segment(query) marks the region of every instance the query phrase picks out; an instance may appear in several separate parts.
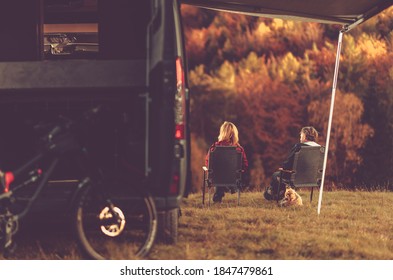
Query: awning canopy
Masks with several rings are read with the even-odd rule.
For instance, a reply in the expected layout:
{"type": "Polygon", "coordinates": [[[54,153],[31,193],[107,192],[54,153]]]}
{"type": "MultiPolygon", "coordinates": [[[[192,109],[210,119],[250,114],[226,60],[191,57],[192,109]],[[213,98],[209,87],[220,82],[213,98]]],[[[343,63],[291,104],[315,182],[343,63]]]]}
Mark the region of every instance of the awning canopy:
{"type": "Polygon", "coordinates": [[[217,10],[234,12],[257,16],[295,20],[345,25],[350,29],[379,13],[393,4],[393,0],[236,0],[181,0],[183,3],[205,8],[208,8],[217,10]]]}

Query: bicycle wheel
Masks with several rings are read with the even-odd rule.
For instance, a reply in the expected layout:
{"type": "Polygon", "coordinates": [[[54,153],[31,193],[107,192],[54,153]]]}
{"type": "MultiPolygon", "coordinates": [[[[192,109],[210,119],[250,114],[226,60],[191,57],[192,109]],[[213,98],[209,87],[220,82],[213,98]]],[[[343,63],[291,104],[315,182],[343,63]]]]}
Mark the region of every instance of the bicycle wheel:
{"type": "Polygon", "coordinates": [[[145,257],[153,246],[157,231],[157,214],[154,201],[151,196],[140,193],[122,190],[105,192],[106,194],[88,185],[78,192],[75,203],[75,227],[79,245],[86,257],[94,259],[137,259],[145,257]]]}

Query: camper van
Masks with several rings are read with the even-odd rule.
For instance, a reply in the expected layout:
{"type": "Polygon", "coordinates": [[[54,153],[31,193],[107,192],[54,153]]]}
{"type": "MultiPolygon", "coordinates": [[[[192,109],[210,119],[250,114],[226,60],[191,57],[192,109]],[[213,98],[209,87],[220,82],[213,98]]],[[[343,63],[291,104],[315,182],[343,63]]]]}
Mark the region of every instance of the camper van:
{"type": "MultiPolygon", "coordinates": [[[[190,152],[188,117],[189,101],[179,2],[175,0],[17,0],[1,1],[0,16],[0,116],[2,129],[0,140],[0,170],[11,170],[19,166],[34,153],[44,128],[49,125],[60,115],[75,119],[92,105],[99,104],[106,109],[96,118],[85,133],[84,138],[88,144],[90,154],[112,184],[142,185],[153,196],[158,215],[158,234],[165,242],[174,243],[177,239],[180,201],[186,195],[190,172],[189,160],[190,152]]],[[[78,169],[72,159],[67,157],[59,164],[45,191],[35,205],[35,210],[41,213],[59,214],[66,213],[78,183],[78,169]]]]}

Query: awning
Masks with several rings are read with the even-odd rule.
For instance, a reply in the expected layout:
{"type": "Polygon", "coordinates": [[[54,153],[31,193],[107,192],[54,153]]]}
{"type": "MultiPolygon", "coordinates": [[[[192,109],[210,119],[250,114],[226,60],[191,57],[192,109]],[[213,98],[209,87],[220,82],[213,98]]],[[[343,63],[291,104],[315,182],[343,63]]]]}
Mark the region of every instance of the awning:
{"type": "Polygon", "coordinates": [[[314,22],[346,25],[349,29],[359,24],[372,17],[393,4],[393,0],[236,0],[181,0],[182,3],[188,4],[200,7],[224,11],[240,13],[257,16],[314,22]]]}

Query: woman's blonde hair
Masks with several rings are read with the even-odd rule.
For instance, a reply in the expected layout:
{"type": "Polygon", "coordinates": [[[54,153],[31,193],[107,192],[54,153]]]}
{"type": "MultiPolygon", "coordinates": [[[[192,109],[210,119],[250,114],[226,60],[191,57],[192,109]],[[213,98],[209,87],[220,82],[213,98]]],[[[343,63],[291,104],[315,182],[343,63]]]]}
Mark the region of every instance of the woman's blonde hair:
{"type": "Polygon", "coordinates": [[[220,133],[218,137],[218,141],[227,141],[231,143],[232,145],[236,145],[239,143],[238,130],[236,126],[233,123],[225,121],[221,126],[220,129],[220,133]]]}
{"type": "Polygon", "coordinates": [[[303,127],[301,130],[301,134],[302,132],[305,136],[306,140],[311,141],[317,142],[318,140],[318,133],[316,129],[314,127],[310,126],[308,127],[303,127]]]}

